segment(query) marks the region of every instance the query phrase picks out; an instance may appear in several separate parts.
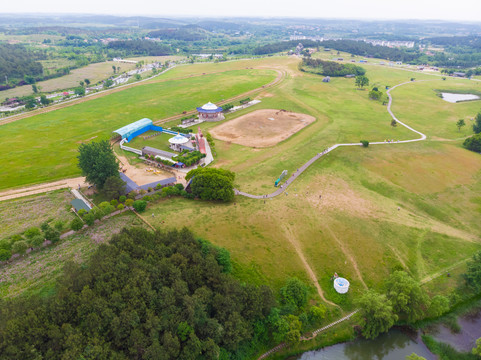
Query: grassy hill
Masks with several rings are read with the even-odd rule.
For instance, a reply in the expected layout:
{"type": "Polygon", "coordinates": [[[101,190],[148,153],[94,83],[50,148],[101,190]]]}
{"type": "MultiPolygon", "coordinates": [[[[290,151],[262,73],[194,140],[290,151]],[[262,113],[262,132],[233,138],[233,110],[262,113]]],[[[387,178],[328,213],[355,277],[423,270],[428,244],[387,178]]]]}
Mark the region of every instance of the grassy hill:
{"type": "MultiPolygon", "coordinates": [[[[313,298],[318,299],[313,282],[318,282],[326,299],[341,305],[344,310],[353,309],[353,300],[365,287],[376,288],[395,269],[402,268],[421,281],[467,258],[481,248],[479,215],[481,211],[481,156],[461,148],[462,138],[471,135],[470,120],[481,108],[481,102],[448,103],[436,96],[436,89],[478,89],[478,83],[460,79],[447,79],[406,69],[363,64],[372,85],[385,91],[385,87],[416,80],[392,91],[394,112],[398,118],[429,136],[425,142],[361,147],[339,148],[314,164],[290,186],[287,193],[267,201],[236,197],[235,203],[221,204],[170,198],[148,206],[149,222],[162,228],[189,226],[196,234],[230,250],[236,276],[248,282],[266,283],[279,290],[289,276],[297,276],[311,285],[313,298]],[[342,297],[334,292],[330,279],[334,272],[349,279],[352,285],[348,296],[342,297]],[[459,132],[454,123],[464,117],[469,125],[459,132]]],[[[261,103],[247,109],[228,115],[226,121],[257,109],[283,109],[314,115],[316,121],[286,140],[271,148],[258,149],[216,140],[217,155],[214,165],[236,171],[236,188],[256,195],[273,192],[273,183],[284,169],[291,173],[317,153],[334,143],[410,139],[419,137],[400,125],[393,128],[384,104],[368,99],[368,90],[357,90],[353,79],[339,78],[323,84],[321,76],[298,72],[296,58],[279,57],[245,61],[183,66],[166,73],[162,79],[172,79],[205,72],[228,71],[194,78],[152,83],[51,113],[19,121],[3,127],[0,136],[3,153],[8,153],[8,161],[0,165],[0,185],[4,187],[76,174],[75,163],[76,143],[93,137],[108,138],[112,129],[143,116],[156,119],[191,109],[200,103],[220,100],[267,83],[275,77],[270,69],[283,70],[287,75],[282,83],[259,94],[261,103]]],[[[200,128],[206,132],[218,123],[203,123],[200,128]]]]}

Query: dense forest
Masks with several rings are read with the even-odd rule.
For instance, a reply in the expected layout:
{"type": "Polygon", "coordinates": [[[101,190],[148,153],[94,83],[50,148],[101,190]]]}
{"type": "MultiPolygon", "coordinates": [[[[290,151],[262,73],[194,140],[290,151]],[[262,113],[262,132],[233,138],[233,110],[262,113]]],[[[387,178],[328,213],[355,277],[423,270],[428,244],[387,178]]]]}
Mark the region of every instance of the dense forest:
{"type": "Polygon", "coordinates": [[[363,75],[366,73],[365,69],[359,66],[352,64],[343,64],[331,61],[325,61],[318,59],[314,59],[305,57],[301,63],[299,64],[299,68],[301,71],[310,72],[326,76],[336,77],[349,75],[351,74],[356,75],[363,75]]]}
{"type": "Polygon", "coordinates": [[[155,42],[143,40],[125,40],[123,41],[114,41],[109,43],[108,47],[115,50],[124,55],[138,55],[161,56],[168,55],[172,54],[172,50],[169,45],[161,44],[155,42]]]}
{"type": "Polygon", "coordinates": [[[42,66],[38,61],[38,56],[20,45],[0,44],[0,77],[1,81],[4,81],[6,77],[10,80],[15,80],[22,79],[27,75],[33,76],[42,74],[43,70],[42,66]]]}
{"type": "Polygon", "coordinates": [[[275,301],[272,291],[267,287],[242,284],[228,273],[231,267],[229,253],[195,237],[188,230],[153,233],[139,228],[130,228],[114,236],[109,245],[102,245],[86,264],[67,263],[57,286],[55,296],[0,300],[0,358],[5,359],[85,359],[89,358],[108,359],[217,359],[240,358],[255,334],[259,333],[259,325],[268,316],[275,301]]]}

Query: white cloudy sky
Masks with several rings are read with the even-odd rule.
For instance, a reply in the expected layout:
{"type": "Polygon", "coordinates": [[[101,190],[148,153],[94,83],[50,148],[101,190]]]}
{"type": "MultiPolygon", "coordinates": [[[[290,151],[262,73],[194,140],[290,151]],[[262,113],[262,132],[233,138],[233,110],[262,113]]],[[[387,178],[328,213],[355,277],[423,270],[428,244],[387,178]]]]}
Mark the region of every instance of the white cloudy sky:
{"type": "Polygon", "coordinates": [[[90,13],[118,15],[185,16],[240,16],[273,17],[283,16],[300,17],[375,19],[433,19],[481,21],[481,0],[332,0],[175,0],[76,0],[3,0],[0,9],[0,13],[22,12],[57,13],[90,13]]]}

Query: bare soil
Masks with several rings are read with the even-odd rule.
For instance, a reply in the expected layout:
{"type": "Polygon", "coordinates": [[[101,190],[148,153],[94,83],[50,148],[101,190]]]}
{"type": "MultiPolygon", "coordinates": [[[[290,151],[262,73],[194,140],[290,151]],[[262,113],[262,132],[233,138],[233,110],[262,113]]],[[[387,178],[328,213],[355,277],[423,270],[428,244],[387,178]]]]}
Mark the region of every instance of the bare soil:
{"type": "Polygon", "coordinates": [[[282,141],[285,140],[311,123],[315,121],[314,117],[309,115],[282,110],[264,109],[255,111],[224,123],[212,129],[210,132],[214,138],[224,141],[251,147],[268,147],[273,146],[282,141]]]}

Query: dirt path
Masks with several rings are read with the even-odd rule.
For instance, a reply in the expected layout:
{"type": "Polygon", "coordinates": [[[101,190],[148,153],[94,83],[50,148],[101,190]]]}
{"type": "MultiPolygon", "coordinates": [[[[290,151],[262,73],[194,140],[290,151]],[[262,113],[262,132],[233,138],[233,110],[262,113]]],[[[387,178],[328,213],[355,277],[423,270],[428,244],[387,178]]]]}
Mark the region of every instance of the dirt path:
{"type": "Polygon", "coordinates": [[[84,177],[76,177],[78,178],[73,178],[56,181],[54,182],[41,184],[22,188],[9,190],[0,192],[0,201],[3,201],[22,197],[52,191],[64,188],[77,188],[79,184],[83,187],[87,185],[84,177]]]}
{"type": "Polygon", "coordinates": [[[323,291],[319,284],[319,282],[315,274],[309,264],[305,258],[300,246],[296,238],[289,227],[286,227],[286,231],[287,237],[289,241],[295,250],[301,261],[305,269],[312,281],[321,299],[325,302],[333,306],[341,308],[340,306],[326,299],[324,295],[323,291]]]}
{"type": "Polygon", "coordinates": [[[369,289],[368,288],[366,284],[363,279],[362,275],[358,267],[358,265],[349,248],[342,242],[341,241],[332,230],[326,222],[326,227],[330,233],[333,238],[337,243],[341,249],[348,258],[356,273],[359,279],[363,285],[365,289],[369,289]]]}
{"type": "Polygon", "coordinates": [[[403,267],[406,272],[410,272],[409,269],[409,268],[403,260],[398,251],[393,246],[389,245],[387,245],[394,254],[403,267]]]}

